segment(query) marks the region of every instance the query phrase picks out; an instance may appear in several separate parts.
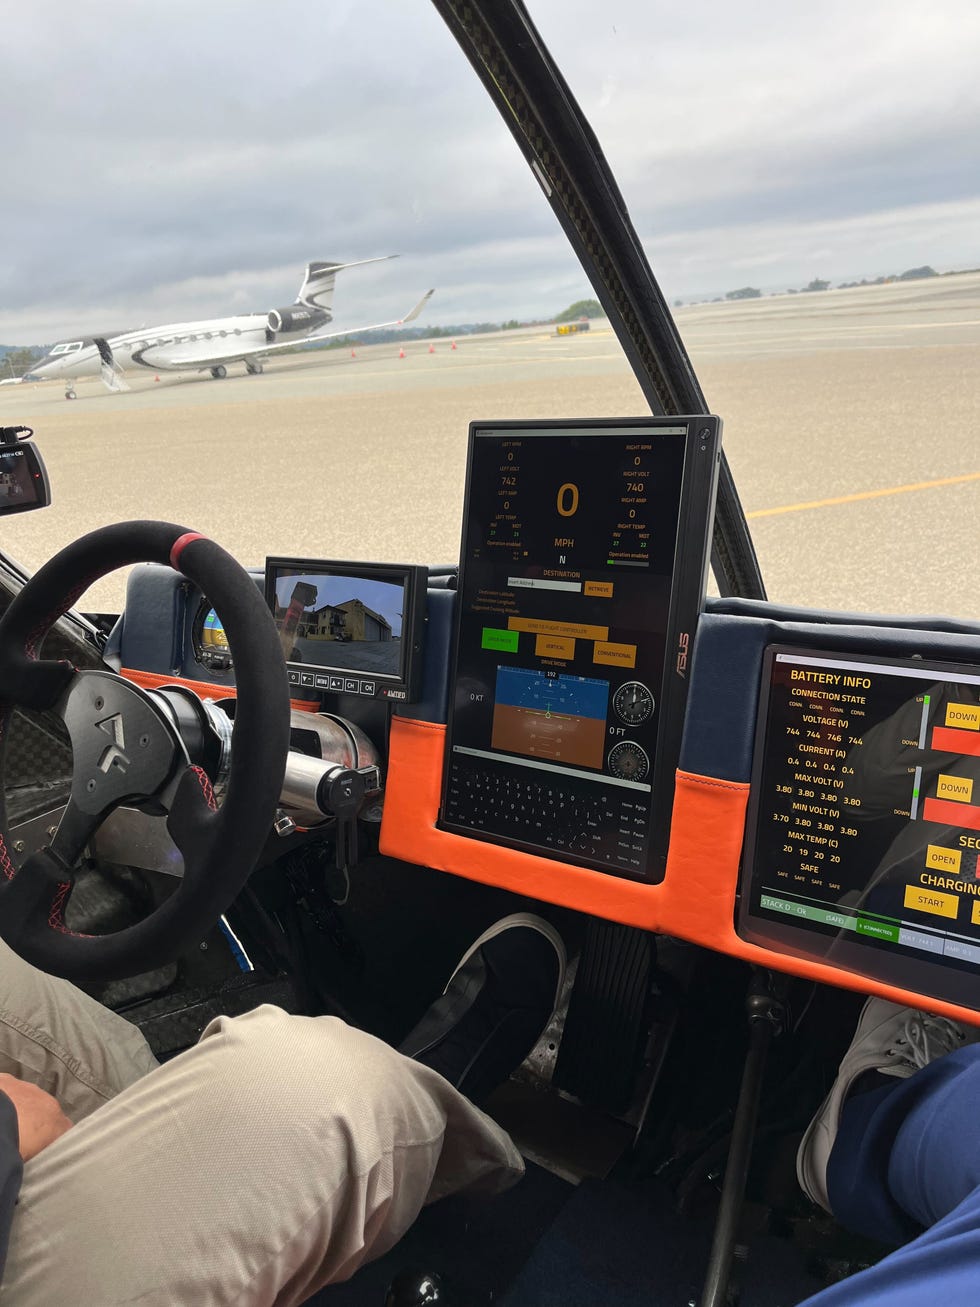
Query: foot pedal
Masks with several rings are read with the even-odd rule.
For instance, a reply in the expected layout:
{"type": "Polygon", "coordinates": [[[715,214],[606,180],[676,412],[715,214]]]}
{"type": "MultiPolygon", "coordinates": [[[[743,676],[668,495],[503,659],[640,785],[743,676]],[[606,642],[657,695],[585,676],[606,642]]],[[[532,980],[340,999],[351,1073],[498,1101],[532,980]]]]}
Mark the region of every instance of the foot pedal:
{"type": "Polygon", "coordinates": [[[594,919],[588,923],[552,1083],[590,1105],[614,1114],[624,1112],[630,1104],[639,1063],[645,1047],[648,1009],[655,959],[654,936],[640,930],[594,919]]]}

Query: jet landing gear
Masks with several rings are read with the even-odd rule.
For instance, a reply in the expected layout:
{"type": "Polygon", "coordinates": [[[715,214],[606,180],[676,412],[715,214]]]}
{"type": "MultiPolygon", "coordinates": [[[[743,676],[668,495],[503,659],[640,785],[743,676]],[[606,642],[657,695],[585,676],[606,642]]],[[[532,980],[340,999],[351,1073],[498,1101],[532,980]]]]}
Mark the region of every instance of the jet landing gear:
{"type": "Polygon", "coordinates": [[[245,365],[246,371],[248,375],[260,375],[263,371],[263,363],[257,360],[246,360],[245,365]]]}
{"type": "Polygon", "coordinates": [[[77,397],[76,392],[73,386],[69,385],[65,391],[65,396],[66,400],[75,400],[77,397]]]}
{"type": "Polygon", "coordinates": [[[227,369],[224,365],[220,364],[210,369],[211,374],[214,379],[223,379],[227,377],[227,369]]]}

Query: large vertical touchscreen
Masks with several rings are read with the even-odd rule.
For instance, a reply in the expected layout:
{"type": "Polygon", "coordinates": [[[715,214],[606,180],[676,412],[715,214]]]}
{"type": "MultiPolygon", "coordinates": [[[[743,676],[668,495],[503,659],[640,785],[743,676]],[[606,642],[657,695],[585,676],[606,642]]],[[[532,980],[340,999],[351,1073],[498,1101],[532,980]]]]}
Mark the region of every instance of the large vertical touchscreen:
{"type": "Polygon", "coordinates": [[[925,993],[976,1007],[977,972],[980,967],[980,668],[928,661],[772,647],[766,658],[739,928],[744,937],[855,970],[925,993]]]}
{"type": "Polygon", "coordinates": [[[677,418],[562,424],[475,424],[471,429],[456,648],[441,826],[618,874],[650,880],[661,876],[692,629],[702,602],[717,455],[718,419],[677,418]]]}

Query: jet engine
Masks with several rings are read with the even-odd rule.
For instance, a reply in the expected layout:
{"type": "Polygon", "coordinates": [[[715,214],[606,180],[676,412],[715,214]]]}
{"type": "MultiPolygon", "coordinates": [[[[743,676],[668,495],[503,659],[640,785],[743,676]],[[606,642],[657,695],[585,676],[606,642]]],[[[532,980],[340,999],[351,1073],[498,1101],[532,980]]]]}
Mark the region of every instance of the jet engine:
{"type": "Polygon", "coordinates": [[[305,331],[309,332],[330,319],[330,315],[324,310],[299,304],[294,304],[290,306],[271,310],[268,315],[268,329],[273,333],[305,331]]]}

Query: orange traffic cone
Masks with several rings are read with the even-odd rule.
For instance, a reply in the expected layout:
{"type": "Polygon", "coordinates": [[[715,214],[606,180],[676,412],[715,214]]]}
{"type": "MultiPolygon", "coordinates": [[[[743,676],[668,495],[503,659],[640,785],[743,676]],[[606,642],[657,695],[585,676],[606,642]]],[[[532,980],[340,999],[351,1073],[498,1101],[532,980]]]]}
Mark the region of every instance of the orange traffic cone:
{"type": "Polygon", "coordinates": [[[406,357],[404,349],[400,347],[398,356],[400,359],[404,359],[406,357]]]}
{"type": "Polygon", "coordinates": [[[430,353],[428,354],[432,354],[436,353],[434,344],[430,343],[428,352],[430,353]]]}
{"type": "Polygon", "coordinates": [[[351,351],[351,358],[356,358],[356,352],[353,348],[351,351]]]}
{"type": "Polygon", "coordinates": [[[154,382],[158,382],[161,380],[160,379],[159,375],[155,375],[154,380],[154,382]]]}
{"type": "Polygon", "coordinates": [[[451,344],[451,350],[455,351],[458,348],[454,339],[451,344]]]}

